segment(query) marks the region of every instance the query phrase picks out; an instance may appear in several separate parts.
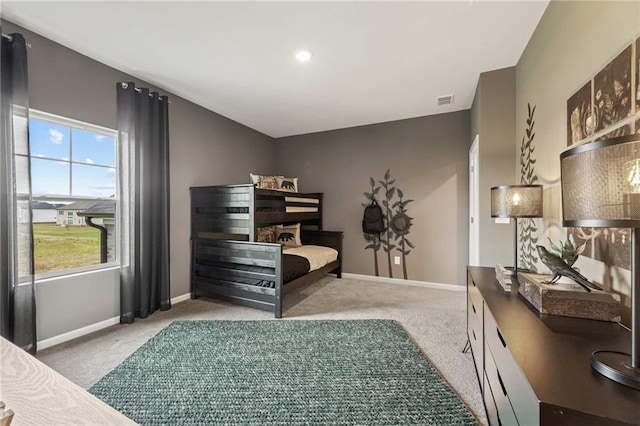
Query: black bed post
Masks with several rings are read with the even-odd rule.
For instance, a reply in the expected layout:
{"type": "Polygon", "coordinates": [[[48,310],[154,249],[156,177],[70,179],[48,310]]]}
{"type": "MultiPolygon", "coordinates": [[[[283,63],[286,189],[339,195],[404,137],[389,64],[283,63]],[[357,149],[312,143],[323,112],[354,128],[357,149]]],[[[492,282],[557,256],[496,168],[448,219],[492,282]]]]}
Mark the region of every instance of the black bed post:
{"type": "Polygon", "coordinates": [[[339,266],[336,271],[337,278],[342,278],[342,262],[343,242],[343,233],[340,233],[338,239],[337,248],[338,254],[339,266]]]}
{"type": "Polygon", "coordinates": [[[319,200],[319,230],[323,230],[323,211],[324,193],[320,193],[319,200]]]}
{"type": "Polygon", "coordinates": [[[196,204],[194,198],[195,197],[193,188],[190,188],[191,215],[190,228],[190,246],[191,252],[190,261],[190,287],[191,299],[196,299],[197,297],[196,293],[195,278],[196,250],[196,239],[197,235],[196,226],[196,215],[197,211],[196,204]]]}
{"type": "Polygon", "coordinates": [[[282,288],[283,284],[282,269],[282,246],[280,246],[279,254],[275,260],[276,267],[275,269],[276,273],[275,282],[275,289],[274,310],[275,318],[282,318],[282,288]]]}

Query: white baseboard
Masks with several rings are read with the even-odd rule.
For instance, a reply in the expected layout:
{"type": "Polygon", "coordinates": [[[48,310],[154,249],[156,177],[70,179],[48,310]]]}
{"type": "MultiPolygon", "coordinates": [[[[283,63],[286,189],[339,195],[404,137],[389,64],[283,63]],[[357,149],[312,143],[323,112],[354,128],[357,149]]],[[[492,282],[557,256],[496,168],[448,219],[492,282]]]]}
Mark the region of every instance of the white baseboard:
{"type": "Polygon", "coordinates": [[[190,299],[191,295],[191,293],[187,293],[179,296],[177,296],[171,299],[171,304],[173,305],[190,299]]]}
{"type": "MultiPolygon", "coordinates": [[[[43,350],[51,347],[91,333],[120,323],[120,317],[118,316],[96,323],[49,338],[43,340],[38,342],[37,345],[38,350],[43,350]]],[[[178,296],[171,299],[171,304],[173,305],[190,299],[190,293],[178,296]]]]}
{"type": "Polygon", "coordinates": [[[367,281],[381,282],[386,283],[421,287],[426,288],[465,292],[467,287],[455,284],[448,284],[428,282],[393,278],[347,273],[342,273],[342,277],[367,281]]]}
{"type": "Polygon", "coordinates": [[[85,335],[108,327],[120,323],[120,317],[118,316],[106,320],[83,327],[75,330],[52,337],[38,342],[37,347],[38,350],[43,350],[48,348],[68,341],[85,335]]]}

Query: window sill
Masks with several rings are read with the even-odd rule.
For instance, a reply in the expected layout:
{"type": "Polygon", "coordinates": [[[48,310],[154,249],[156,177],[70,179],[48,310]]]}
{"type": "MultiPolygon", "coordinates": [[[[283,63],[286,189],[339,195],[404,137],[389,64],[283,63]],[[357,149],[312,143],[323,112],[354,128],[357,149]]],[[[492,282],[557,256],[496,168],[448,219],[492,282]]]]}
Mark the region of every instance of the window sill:
{"type": "Polygon", "coordinates": [[[118,269],[120,268],[120,264],[116,262],[110,262],[105,264],[93,265],[59,271],[55,271],[38,274],[35,277],[35,283],[41,283],[57,280],[69,277],[82,275],[105,271],[118,269]]]}

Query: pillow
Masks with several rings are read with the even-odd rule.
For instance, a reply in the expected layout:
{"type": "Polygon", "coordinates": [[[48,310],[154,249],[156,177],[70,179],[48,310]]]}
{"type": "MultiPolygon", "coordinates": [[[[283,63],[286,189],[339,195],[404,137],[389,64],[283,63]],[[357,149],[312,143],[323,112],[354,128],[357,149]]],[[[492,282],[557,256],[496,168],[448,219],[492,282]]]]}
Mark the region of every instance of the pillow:
{"type": "Polygon", "coordinates": [[[277,185],[277,189],[282,191],[291,192],[298,192],[298,178],[290,178],[279,176],[276,177],[277,185]]]}
{"type": "Polygon", "coordinates": [[[283,245],[283,247],[297,247],[302,245],[300,237],[300,224],[299,224],[283,226],[285,225],[276,225],[275,229],[276,237],[276,242],[277,242],[283,245]]]}
{"type": "Polygon", "coordinates": [[[259,188],[264,189],[272,189],[276,190],[278,187],[277,178],[281,178],[284,176],[279,176],[255,175],[250,173],[251,182],[259,188]]]}
{"type": "Polygon", "coordinates": [[[258,233],[256,241],[264,243],[276,243],[276,231],[275,226],[268,226],[266,227],[261,227],[257,228],[258,233]]]}

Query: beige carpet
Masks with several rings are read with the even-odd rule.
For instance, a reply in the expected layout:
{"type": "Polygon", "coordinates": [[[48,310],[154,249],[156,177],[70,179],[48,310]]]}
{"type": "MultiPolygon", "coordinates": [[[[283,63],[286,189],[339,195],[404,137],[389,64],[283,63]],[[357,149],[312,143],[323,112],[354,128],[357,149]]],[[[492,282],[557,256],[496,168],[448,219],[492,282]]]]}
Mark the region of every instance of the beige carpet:
{"type": "MultiPolygon", "coordinates": [[[[409,286],[327,277],[286,297],[283,320],[290,319],[392,319],[399,322],[467,405],[482,424],[486,424],[481,396],[470,352],[466,354],[461,353],[466,341],[466,327],[465,323],[466,293],[409,286]]],[[[174,320],[202,319],[211,320],[274,320],[273,314],[265,311],[233,305],[212,299],[190,300],[177,304],[170,311],[158,312],[146,319],[127,325],[116,325],[69,342],[39,352],[37,358],[82,387],[88,388],[119,364],[147,340],[174,320]]]]}

